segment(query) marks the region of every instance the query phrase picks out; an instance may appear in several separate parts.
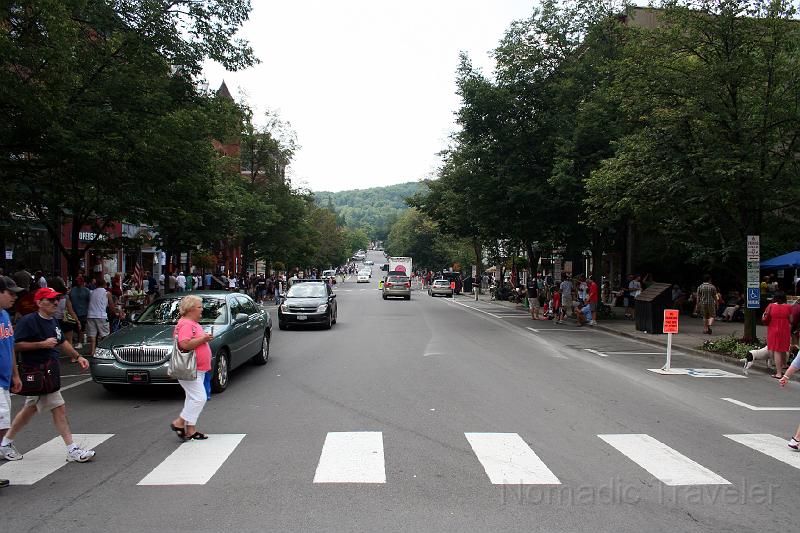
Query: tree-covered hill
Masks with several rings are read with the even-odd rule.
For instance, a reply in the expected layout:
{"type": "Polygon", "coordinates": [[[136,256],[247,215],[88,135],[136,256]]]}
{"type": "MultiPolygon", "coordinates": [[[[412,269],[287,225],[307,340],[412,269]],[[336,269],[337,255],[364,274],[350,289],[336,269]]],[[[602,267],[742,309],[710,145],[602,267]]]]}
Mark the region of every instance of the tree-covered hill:
{"type": "Polygon", "coordinates": [[[347,227],[364,229],[372,239],[385,240],[391,225],[397,218],[399,214],[408,208],[404,200],[417,192],[424,185],[419,182],[409,182],[395,185],[367,189],[332,192],[323,191],[314,193],[317,204],[323,206],[332,205],[337,214],[347,227]]]}

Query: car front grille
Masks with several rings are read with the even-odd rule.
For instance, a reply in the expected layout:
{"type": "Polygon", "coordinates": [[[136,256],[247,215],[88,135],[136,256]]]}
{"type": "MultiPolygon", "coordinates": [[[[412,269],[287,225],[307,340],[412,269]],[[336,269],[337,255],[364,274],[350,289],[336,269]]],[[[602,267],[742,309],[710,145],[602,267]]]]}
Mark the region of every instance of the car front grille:
{"type": "Polygon", "coordinates": [[[293,313],[316,313],[317,309],[317,306],[311,307],[288,306],[288,312],[293,313]]]}
{"type": "Polygon", "coordinates": [[[167,361],[170,351],[170,347],[155,347],[133,346],[119,347],[112,348],[117,359],[123,363],[142,364],[159,364],[167,361]]]}

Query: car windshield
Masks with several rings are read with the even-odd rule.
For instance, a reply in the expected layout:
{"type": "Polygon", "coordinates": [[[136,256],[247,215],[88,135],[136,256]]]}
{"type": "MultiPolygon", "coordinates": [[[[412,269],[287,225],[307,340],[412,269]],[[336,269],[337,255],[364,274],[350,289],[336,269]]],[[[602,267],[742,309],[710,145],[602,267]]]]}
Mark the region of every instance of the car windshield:
{"type": "Polygon", "coordinates": [[[400,276],[392,276],[388,278],[388,281],[394,283],[404,283],[409,281],[409,278],[400,276]]]}
{"type": "MultiPolygon", "coordinates": [[[[158,300],[146,308],[142,315],[137,318],[136,324],[144,324],[175,325],[180,317],[179,310],[180,299],[176,298],[167,298],[158,300]]],[[[224,298],[212,298],[202,297],[203,310],[199,324],[227,324],[227,307],[224,298]]]]}
{"type": "Polygon", "coordinates": [[[434,285],[439,286],[445,286],[449,287],[450,285],[450,283],[446,280],[435,280],[434,283],[434,285]]]}
{"type": "Polygon", "coordinates": [[[317,283],[299,283],[292,286],[287,293],[288,298],[319,297],[325,297],[327,293],[325,285],[317,283]]]}

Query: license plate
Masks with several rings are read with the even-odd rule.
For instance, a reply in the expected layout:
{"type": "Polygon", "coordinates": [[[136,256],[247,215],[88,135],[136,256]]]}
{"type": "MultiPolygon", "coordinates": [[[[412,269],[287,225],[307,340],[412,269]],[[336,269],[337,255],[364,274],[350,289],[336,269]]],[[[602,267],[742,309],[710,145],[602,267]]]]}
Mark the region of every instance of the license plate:
{"type": "Polygon", "coordinates": [[[298,321],[303,321],[307,319],[307,316],[305,315],[297,315],[297,317],[296,317],[298,321]]]}
{"type": "Polygon", "coordinates": [[[149,382],[149,371],[127,371],[127,381],[130,383],[141,383],[141,384],[149,382]]]}

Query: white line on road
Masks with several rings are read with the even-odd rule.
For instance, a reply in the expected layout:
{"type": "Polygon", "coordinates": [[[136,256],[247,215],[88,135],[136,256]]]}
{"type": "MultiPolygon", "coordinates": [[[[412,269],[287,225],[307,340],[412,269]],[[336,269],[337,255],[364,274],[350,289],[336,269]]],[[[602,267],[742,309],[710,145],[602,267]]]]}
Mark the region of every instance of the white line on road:
{"type": "Polygon", "coordinates": [[[558,484],[562,483],[517,433],[464,433],[467,439],[490,480],[494,485],[545,484],[558,484]]]}
{"type": "MultiPolygon", "coordinates": [[[[66,460],[66,448],[61,437],[56,437],[31,451],[24,453],[24,460],[9,462],[0,467],[0,478],[9,479],[12,485],[31,485],[68,464],[66,460]]],[[[113,434],[73,434],[73,441],[84,449],[92,449],[115,435],[113,434]]]]}
{"type": "Polygon", "coordinates": [[[314,478],[314,483],[385,483],[386,481],[382,432],[329,432],[326,437],[314,478]]]}
{"type": "Polygon", "coordinates": [[[731,398],[721,398],[721,400],[727,401],[736,405],[738,405],[754,411],[800,411],[800,407],[757,407],[735,399],[731,398]]]}
{"type": "Polygon", "coordinates": [[[137,484],[143,486],[166,485],[202,485],[208,482],[236,448],[243,439],[246,434],[209,434],[207,440],[201,441],[194,441],[190,440],[182,444],[169,456],[137,484]]]}
{"type": "Polygon", "coordinates": [[[793,451],[788,448],[786,440],[770,434],[730,434],[724,436],[752,449],[774,458],[800,470],[800,453],[793,451]]]}
{"type": "Polygon", "coordinates": [[[645,434],[609,434],[597,436],[615,448],[668,486],[707,485],[730,484],[728,481],[673,449],[650,436],[645,434]]]}
{"type": "Polygon", "coordinates": [[[593,353],[602,357],[608,357],[608,355],[606,354],[593,349],[585,349],[583,350],[588,352],[593,353]]]}
{"type": "Polygon", "coordinates": [[[450,300],[449,299],[449,303],[461,306],[493,317],[496,318],[501,318],[500,316],[486,311],[481,309],[470,306],[456,301],[450,300]]]}

